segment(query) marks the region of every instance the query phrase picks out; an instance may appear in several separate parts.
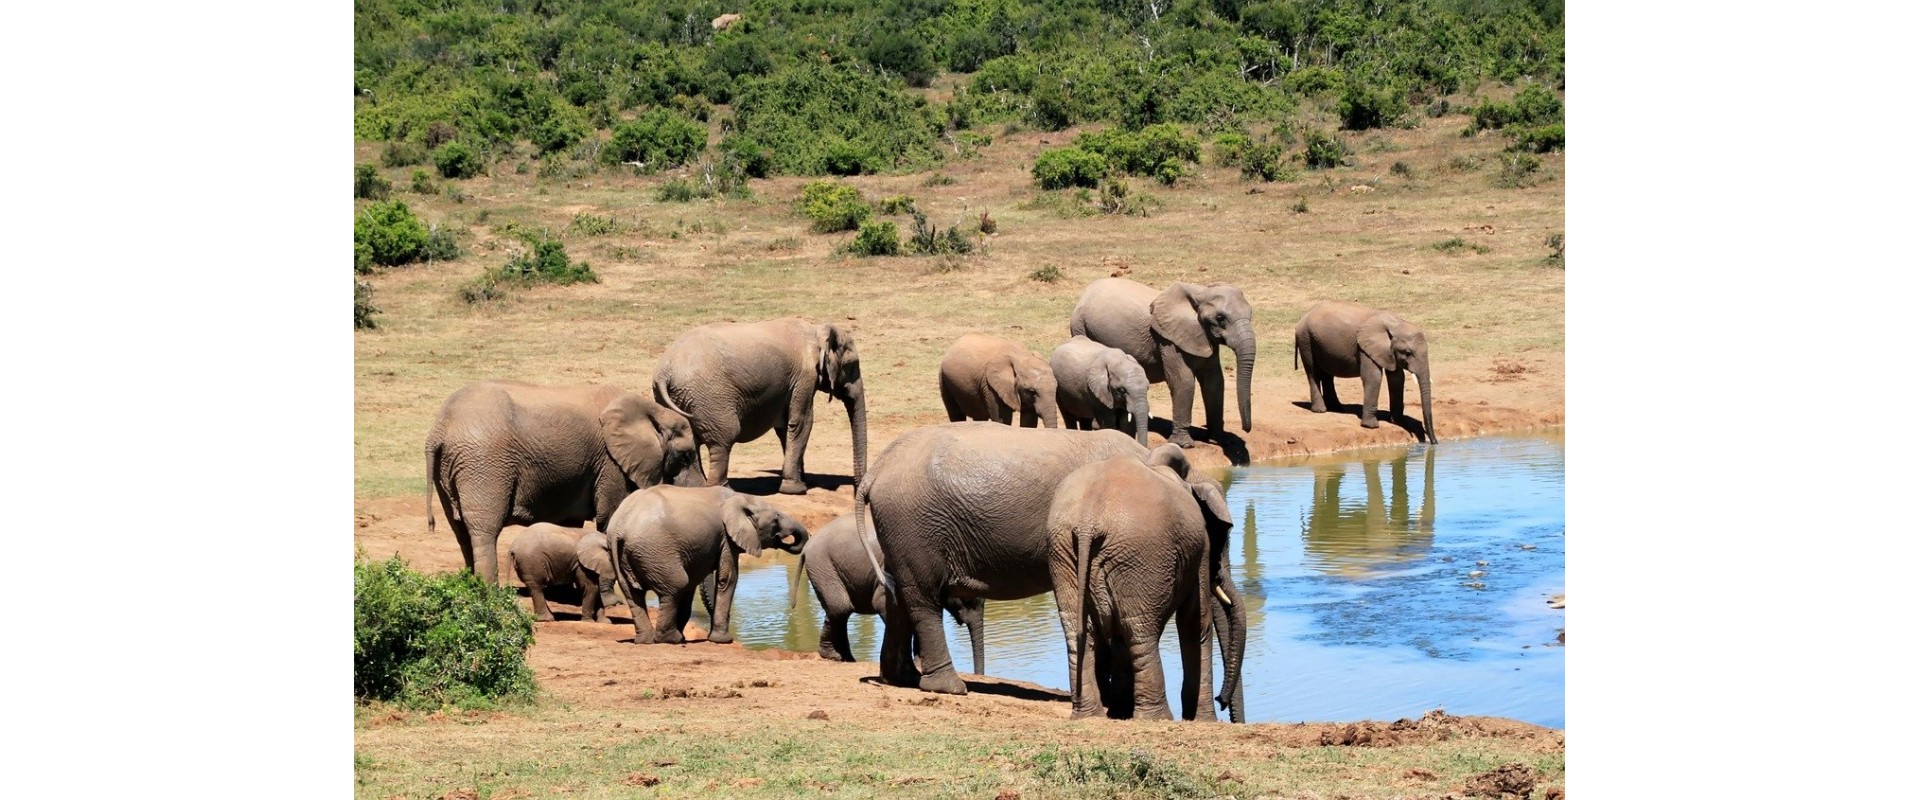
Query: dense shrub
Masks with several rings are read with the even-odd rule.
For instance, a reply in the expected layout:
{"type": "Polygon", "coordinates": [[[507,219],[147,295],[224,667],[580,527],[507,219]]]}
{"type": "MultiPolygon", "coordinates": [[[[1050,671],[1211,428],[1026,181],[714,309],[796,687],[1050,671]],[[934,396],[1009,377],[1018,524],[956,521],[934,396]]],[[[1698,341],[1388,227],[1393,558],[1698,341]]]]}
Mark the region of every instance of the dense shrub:
{"type": "Polygon", "coordinates": [[[600,159],[611,164],[632,162],[642,164],[644,169],[650,171],[680,166],[696,159],[706,146],[707,128],[677,112],[666,109],[654,109],[635,120],[617,125],[611,140],[601,151],[600,159]]]}
{"type": "Polygon", "coordinates": [[[1354,82],[1346,86],[1336,109],[1342,120],[1342,127],[1349,130],[1364,130],[1398,125],[1411,111],[1404,93],[1391,87],[1376,87],[1354,82]]]}
{"type": "Polygon", "coordinates": [[[439,185],[433,182],[429,173],[424,169],[415,168],[410,175],[411,184],[410,188],[413,193],[426,195],[437,194],[441,191],[439,185]]]}
{"type": "Polygon", "coordinates": [[[1565,131],[1563,122],[1533,127],[1515,127],[1508,129],[1515,139],[1508,149],[1512,150],[1539,153],[1565,150],[1565,131]]]}
{"type": "Polygon", "coordinates": [[[1285,144],[1264,136],[1260,141],[1248,144],[1243,152],[1240,166],[1243,180],[1260,180],[1265,182],[1292,181],[1297,177],[1288,165],[1291,159],[1287,156],[1285,144]]]}
{"type": "Polygon", "coordinates": [[[735,123],[740,146],[766,154],[768,172],[806,175],[863,173],[931,167],[945,158],[940,147],[941,117],[921,96],[908,94],[896,84],[855,65],[812,61],[759,78],[744,78],[734,101],[735,123]]]}
{"type": "Polygon", "coordinates": [[[1213,142],[1212,154],[1214,164],[1218,166],[1236,166],[1244,163],[1248,149],[1253,145],[1251,138],[1244,133],[1230,132],[1217,135],[1213,142]]]}
{"type": "Polygon", "coordinates": [[[392,188],[392,183],[380,175],[377,168],[371,164],[356,164],[354,189],[356,198],[381,200],[387,198],[392,188]]]}
{"type": "Polygon", "coordinates": [[[1040,153],[1036,160],[1032,173],[1040,188],[1049,190],[1076,186],[1093,188],[1109,172],[1109,164],[1106,158],[1096,153],[1088,152],[1077,147],[1066,147],[1040,153]]]}
{"type": "Polygon", "coordinates": [[[1551,91],[1537,84],[1531,84],[1518,92],[1511,102],[1504,103],[1488,100],[1472,109],[1473,130],[1500,129],[1511,125],[1530,126],[1541,126],[1565,121],[1563,105],[1551,91]]]}
{"type": "Polygon", "coordinates": [[[356,330],[377,328],[374,317],[380,313],[379,309],[372,304],[371,298],[372,290],[370,284],[356,279],[354,283],[354,326],[356,330]]]}
{"type": "Polygon", "coordinates": [[[460,288],[461,297],[470,304],[504,298],[511,288],[542,284],[565,285],[580,283],[597,283],[599,279],[587,263],[570,261],[561,240],[541,232],[521,232],[521,237],[529,249],[517,253],[504,264],[481,275],[460,288]]]}
{"type": "Polygon", "coordinates": [[[816,181],[803,187],[802,212],[812,220],[812,229],[819,233],[829,233],[859,228],[872,214],[871,208],[861,199],[859,191],[853,186],[833,181],[816,181]]]}
{"type": "Polygon", "coordinates": [[[453,141],[442,146],[433,154],[435,166],[441,176],[450,179],[463,179],[481,175],[484,171],[484,164],[478,153],[471,147],[459,141],[453,141]]]}
{"type": "Polygon", "coordinates": [[[683,178],[674,178],[660,185],[656,191],[655,198],[661,202],[691,202],[701,196],[693,183],[683,178]]]}
{"type": "Polygon", "coordinates": [[[424,257],[429,235],[428,229],[402,201],[394,200],[369,204],[355,219],[354,240],[357,245],[366,247],[369,260],[374,264],[385,266],[395,266],[419,260],[424,257]]]}
{"type": "Polygon", "coordinates": [[[391,701],[419,707],[486,705],[496,700],[529,698],[535,689],[533,676],[524,659],[533,639],[533,618],[520,607],[511,589],[494,585],[467,571],[424,576],[409,569],[397,556],[385,562],[356,562],[354,569],[354,691],[357,699],[391,701]]]}
{"type": "Polygon", "coordinates": [[[911,87],[924,88],[931,84],[935,70],[931,54],[919,36],[899,31],[888,31],[877,34],[866,50],[866,57],[869,62],[882,69],[900,75],[911,87]]]}
{"type": "Polygon", "coordinates": [[[907,214],[916,213],[915,199],[911,196],[905,195],[883,198],[877,205],[877,213],[884,215],[907,214]]]}
{"type": "Polygon", "coordinates": [[[1082,134],[1075,139],[1075,147],[1103,156],[1112,169],[1129,174],[1155,177],[1168,184],[1185,173],[1184,164],[1199,162],[1200,144],[1198,138],[1182,131],[1172,123],[1161,123],[1133,132],[1112,128],[1096,133],[1082,134]]]}
{"type": "Polygon", "coordinates": [[[438,261],[455,260],[463,254],[455,234],[451,229],[435,225],[430,228],[429,235],[421,252],[427,261],[438,261]]]}
{"type": "Polygon", "coordinates": [[[1281,83],[1289,90],[1302,95],[1315,95],[1329,93],[1343,89],[1346,84],[1346,76],[1337,69],[1319,66],[1307,66],[1288,73],[1281,83]]]}
{"type": "Polygon", "coordinates": [[[848,246],[848,251],[857,256],[890,256],[899,254],[901,247],[897,229],[893,222],[874,221],[861,224],[855,238],[848,246]]]}
{"type": "Polygon", "coordinates": [[[906,253],[917,255],[937,255],[946,254],[963,255],[972,251],[972,243],[959,233],[957,227],[950,227],[943,231],[928,222],[925,214],[914,211],[913,216],[914,228],[912,234],[905,244],[906,253]]]}
{"type": "Polygon", "coordinates": [[[1349,146],[1336,135],[1312,129],[1305,134],[1305,163],[1309,169],[1320,169],[1346,166],[1352,152],[1349,146]]]}

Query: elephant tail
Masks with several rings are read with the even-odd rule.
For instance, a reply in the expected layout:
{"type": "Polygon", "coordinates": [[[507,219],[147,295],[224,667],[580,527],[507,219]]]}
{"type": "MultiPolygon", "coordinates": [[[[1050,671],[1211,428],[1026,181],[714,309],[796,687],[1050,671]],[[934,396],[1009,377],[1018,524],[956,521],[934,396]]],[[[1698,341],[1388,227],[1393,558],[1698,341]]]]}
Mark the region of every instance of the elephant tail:
{"type": "Polygon", "coordinates": [[[430,439],[426,447],[427,475],[429,479],[429,487],[426,504],[428,530],[431,535],[436,530],[436,520],[434,510],[437,488],[440,484],[440,475],[439,470],[442,445],[437,435],[430,439]]]}
{"type": "Polygon", "coordinates": [[[655,376],[653,387],[654,399],[660,404],[690,420],[692,416],[676,404],[671,394],[669,384],[664,370],[655,376]]]}
{"type": "Polygon", "coordinates": [[[799,558],[797,573],[790,583],[789,609],[797,607],[798,600],[808,581],[806,550],[803,548],[799,558]]]}
{"type": "Polygon", "coordinates": [[[870,472],[857,486],[854,511],[856,531],[860,533],[862,544],[867,553],[871,565],[884,587],[889,598],[895,593],[895,584],[892,578],[883,567],[881,561],[881,552],[877,538],[877,530],[868,526],[866,520],[871,474],[870,472]]]}

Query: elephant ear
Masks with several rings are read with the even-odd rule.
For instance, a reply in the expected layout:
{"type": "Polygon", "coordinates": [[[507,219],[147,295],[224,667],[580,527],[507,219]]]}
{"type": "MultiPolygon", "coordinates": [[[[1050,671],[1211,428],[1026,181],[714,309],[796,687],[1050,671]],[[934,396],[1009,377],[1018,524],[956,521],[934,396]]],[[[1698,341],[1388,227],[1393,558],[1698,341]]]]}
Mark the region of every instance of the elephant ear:
{"type": "Polygon", "coordinates": [[[1207,336],[1200,323],[1195,305],[1194,292],[1202,287],[1177,281],[1150,303],[1151,328],[1186,354],[1197,357],[1206,357],[1215,354],[1215,346],[1207,336]]]}
{"type": "Polygon", "coordinates": [[[1183,449],[1173,443],[1165,443],[1151,450],[1144,460],[1145,464],[1150,467],[1167,467],[1184,480],[1191,480],[1190,474],[1191,470],[1190,463],[1183,449]]]}
{"type": "MultiPolygon", "coordinates": [[[[748,556],[757,557],[762,551],[755,508],[747,496],[735,495],[724,502],[722,508],[722,517],[725,525],[726,535],[736,548],[748,556]]],[[[760,513],[766,513],[763,509],[760,513]]]]}
{"type": "Polygon", "coordinates": [[[818,325],[816,332],[816,345],[817,361],[816,388],[831,395],[838,390],[839,377],[848,337],[838,326],[829,323],[818,325]]]}
{"type": "Polygon", "coordinates": [[[1018,391],[1018,361],[1010,356],[1000,363],[989,365],[986,376],[986,381],[990,389],[1001,403],[1017,411],[1022,407],[1018,391]]]}
{"type": "Polygon", "coordinates": [[[1113,397],[1112,376],[1105,359],[1094,359],[1090,367],[1086,377],[1087,388],[1093,397],[1102,398],[1110,402],[1113,397]]]}
{"type": "Polygon", "coordinates": [[[577,544],[576,556],[581,566],[599,576],[605,577],[612,574],[611,552],[608,538],[602,533],[595,531],[582,536],[577,544]]]}
{"type": "Polygon", "coordinates": [[[1217,481],[1203,473],[1194,472],[1188,476],[1188,486],[1206,518],[1209,530],[1224,531],[1233,527],[1232,519],[1225,502],[1224,493],[1217,481]]]}
{"type": "Polygon", "coordinates": [[[1392,371],[1398,368],[1393,349],[1389,323],[1395,319],[1390,315],[1380,314],[1369,318],[1362,322],[1358,329],[1357,336],[1359,347],[1364,354],[1384,371],[1392,371]]]}
{"type": "Polygon", "coordinates": [[[648,408],[648,403],[637,395],[623,392],[602,410],[600,420],[608,454],[632,483],[642,487],[651,485],[665,459],[665,447],[648,408]]]}

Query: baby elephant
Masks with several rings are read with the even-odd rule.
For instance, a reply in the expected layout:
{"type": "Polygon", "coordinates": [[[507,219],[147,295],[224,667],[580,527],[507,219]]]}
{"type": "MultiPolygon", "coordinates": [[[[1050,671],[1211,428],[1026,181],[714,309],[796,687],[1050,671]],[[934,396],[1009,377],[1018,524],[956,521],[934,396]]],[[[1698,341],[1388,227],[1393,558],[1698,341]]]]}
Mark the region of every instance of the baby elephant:
{"type": "Polygon", "coordinates": [[[1049,428],[1060,427],[1055,380],[1048,363],[1019,343],[1000,337],[975,332],[962,335],[943,356],[938,371],[941,397],[950,421],[979,420],[1013,424],[1013,415],[1018,411],[1021,427],[1035,427],[1037,423],[1049,428]]]}
{"type": "MultiPolygon", "coordinates": [[[[878,552],[871,560],[860,535],[855,532],[853,514],[845,514],[826,524],[811,536],[801,554],[800,565],[802,580],[793,585],[790,606],[796,604],[803,582],[811,582],[817,599],[826,616],[820,634],[819,654],[823,660],[854,662],[848,635],[848,620],[854,613],[885,615],[887,595],[873,568],[878,552]]],[[[967,627],[971,641],[975,674],[984,674],[983,600],[950,598],[945,605],[956,621],[967,627]]],[[[872,524],[869,518],[867,532],[872,535],[872,524]]]]}
{"type": "Polygon", "coordinates": [[[682,631],[691,616],[694,590],[711,575],[717,576],[707,604],[712,623],[707,641],[724,644],[734,640],[728,630],[731,604],[737,583],[740,555],[757,556],[768,546],[799,554],[809,538],[805,528],[760,497],[737,493],[724,486],[692,488],[658,485],[627,496],[608,523],[615,569],[633,611],[636,644],[684,642],[682,631]],[[645,612],[644,591],[656,592],[659,608],[650,627],[645,612]]]}
{"type": "Polygon", "coordinates": [[[1404,412],[1404,381],[1409,372],[1418,380],[1423,415],[1421,433],[1427,442],[1437,441],[1433,415],[1428,344],[1422,328],[1392,313],[1352,303],[1331,301],[1313,305],[1296,326],[1296,368],[1303,367],[1309,382],[1309,403],[1312,413],[1322,413],[1339,404],[1333,379],[1360,377],[1362,385],[1361,425],[1367,428],[1378,428],[1376,409],[1383,376],[1389,400],[1389,420],[1411,424],[1404,412]]]}
{"type": "Polygon", "coordinates": [[[1047,523],[1051,543],[1050,574],[1067,645],[1074,718],[1105,714],[1117,718],[1172,719],[1159,652],[1161,634],[1170,617],[1176,622],[1184,671],[1181,692],[1184,719],[1216,719],[1212,704],[1202,699],[1211,693],[1213,672],[1208,652],[1216,619],[1225,663],[1222,699],[1236,722],[1245,719],[1238,688],[1245,641],[1245,612],[1227,575],[1224,549],[1232,525],[1218,484],[1200,473],[1190,473],[1180,447],[1167,443],[1143,458],[1126,454],[1086,465],[1069,474],[1057,487],[1047,523]]]}
{"type": "Polygon", "coordinates": [[[608,622],[606,608],[619,602],[614,593],[614,576],[606,537],[597,531],[563,527],[548,523],[538,523],[529,527],[514,541],[509,550],[509,558],[516,575],[529,592],[536,618],[541,621],[555,620],[547,603],[546,594],[550,588],[577,589],[580,595],[581,619],[608,622]]]}
{"type": "Polygon", "coordinates": [[[1112,428],[1131,431],[1142,446],[1148,446],[1148,378],[1139,363],[1125,352],[1080,335],[1058,346],[1050,356],[1049,364],[1057,382],[1058,405],[1065,427],[1086,430],[1112,428]]]}

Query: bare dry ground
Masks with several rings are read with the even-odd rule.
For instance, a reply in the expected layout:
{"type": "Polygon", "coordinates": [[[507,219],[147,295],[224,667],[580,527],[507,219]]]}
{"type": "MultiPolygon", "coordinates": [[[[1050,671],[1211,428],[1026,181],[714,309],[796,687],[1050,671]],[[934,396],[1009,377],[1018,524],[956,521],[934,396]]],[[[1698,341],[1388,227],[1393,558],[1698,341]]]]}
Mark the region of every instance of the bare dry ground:
{"type": "MultiPolygon", "coordinates": [[[[933,373],[940,354],[957,335],[977,329],[1018,339],[1043,356],[1065,337],[1071,307],[1087,282],[1116,273],[1156,287],[1175,281],[1236,283],[1254,304],[1260,341],[1252,432],[1242,434],[1228,399],[1229,448],[1203,443],[1191,454],[1206,466],[1413,441],[1395,424],[1362,430],[1356,412],[1309,414],[1304,376],[1292,368],[1292,324],[1316,300],[1345,299],[1393,309],[1426,328],[1432,349],[1437,431],[1443,440],[1564,424],[1564,269],[1544,263],[1548,236],[1564,231],[1564,160],[1550,154],[1531,187],[1499,187],[1501,138],[1458,136],[1465,118],[1421,119],[1420,128],[1350,134],[1356,164],[1281,184],[1244,183],[1235,170],[1207,166],[1176,188],[1132,181],[1159,204],[1151,216],[1063,216],[1027,175],[1036,151],[1068,143],[1073,132],[999,134],[979,158],[949,163],[938,186],[925,174],[849,178],[869,199],[908,194],[936,225],[971,229],[985,211],[999,224],[982,253],[962,258],[848,258],[832,252],[852,234],[813,235],[795,208],[803,179],[755,181],[755,200],[658,203],[653,189],[670,177],[600,173],[544,179],[505,160],[489,176],[460,183],[465,196],[400,194],[425,219],[469,233],[467,257],[392,270],[372,277],[381,329],[356,334],[356,552],[373,558],[399,554],[419,570],[459,569],[461,558],[445,525],[428,535],[421,443],[440,402],[459,385],[494,376],[545,382],[607,382],[644,391],[664,345],[693,324],[794,315],[846,325],[857,339],[866,376],[873,455],[906,429],[944,421],[933,373]],[[456,288],[515,249],[505,223],[550,227],[602,277],[597,285],[531,289],[495,306],[468,308],[456,288]],[[601,237],[562,233],[578,213],[612,217],[620,230],[601,237]],[[1065,275],[1051,284],[1028,277],[1048,265],[1065,275]]],[[[798,794],[988,797],[1137,796],[1339,797],[1544,796],[1564,781],[1564,734],[1512,721],[1428,715],[1426,720],[1168,727],[1169,723],[1071,722],[1057,693],[994,678],[972,678],[972,695],[941,697],[874,684],[875,666],[707,644],[638,647],[622,643],[632,626],[542,623],[530,658],[547,698],[532,707],[484,714],[398,712],[362,707],[355,724],[357,793],[364,796],[788,796],[798,794]]],[[[821,400],[807,460],[809,476],[849,477],[851,449],[844,411],[821,400]]],[[[771,492],[781,453],[772,437],[734,449],[734,476],[755,492],[771,492]]],[[[851,486],[770,499],[811,527],[851,509],[851,486]]],[[[1158,385],[1150,401],[1156,419],[1168,417],[1168,393],[1158,385]]],[[[356,160],[378,164],[377,145],[359,143],[356,160]]],[[[1341,383],[1342,400],[1358,403],[1358,380],[1341,383]]],[[[1408,414],[1419,416],[1418,393],[1408,381],[1408,414]]],[[[385,170],[403,191],[408,170],[385,170]]]]}

